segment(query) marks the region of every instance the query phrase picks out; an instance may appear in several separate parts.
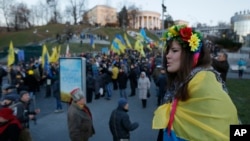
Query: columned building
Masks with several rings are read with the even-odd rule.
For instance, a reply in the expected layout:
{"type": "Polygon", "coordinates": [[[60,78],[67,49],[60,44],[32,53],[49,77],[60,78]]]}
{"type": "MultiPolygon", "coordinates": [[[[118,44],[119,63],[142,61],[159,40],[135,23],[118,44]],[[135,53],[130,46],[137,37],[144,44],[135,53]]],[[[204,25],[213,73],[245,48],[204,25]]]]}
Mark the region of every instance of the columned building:
{"type": "Polygon", "coordinates": [[[135,20],[134,24],[136,25],[133,25],[133,20],[130,20],[129,26],[133,28],[138,29],[141,27],[141,28],[154,29],[161,29],[161,22],[160,15],[161,17],[160,13],[151,11],[138,11],[135,16],[135,20]]]}

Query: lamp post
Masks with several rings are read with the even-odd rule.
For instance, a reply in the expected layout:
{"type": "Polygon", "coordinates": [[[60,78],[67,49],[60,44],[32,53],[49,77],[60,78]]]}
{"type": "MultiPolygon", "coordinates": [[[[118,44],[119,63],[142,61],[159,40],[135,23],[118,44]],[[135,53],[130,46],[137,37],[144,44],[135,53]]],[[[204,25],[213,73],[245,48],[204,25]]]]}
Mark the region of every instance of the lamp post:
{"type": "MultiPolygon", "coordinates": [[[[164,0],[162,0],[162,32],[161,32],[163,36],[164,26],[164,12],[166,12],[166,6],[164,4],[164,0]]],[[[164,42],[162,39],[162,48],[161,52],[162,62],[162,66],[164,66],[163,61],[163,59],[164,55],[163,57],[164,53],[163,55],[164,49],[164,42]]]]}
{"type": "Polygon", "coordinates": [[[164,0],[162,0],[162,30],[164,30],[164,12],[166,12],[166,6],[164,4],[164,0]]]}
{"type": "Polygon", "coordinates": [[[37,30],[36,28],[33,32],[34,36],[34,44],[36,44],[37,36],[37,30]]]}

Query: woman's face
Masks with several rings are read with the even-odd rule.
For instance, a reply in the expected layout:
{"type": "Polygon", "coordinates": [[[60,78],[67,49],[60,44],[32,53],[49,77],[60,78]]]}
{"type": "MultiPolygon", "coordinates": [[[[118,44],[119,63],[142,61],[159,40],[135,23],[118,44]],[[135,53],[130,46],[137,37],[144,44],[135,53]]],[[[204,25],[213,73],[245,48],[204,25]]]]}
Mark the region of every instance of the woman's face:
{"type": "Polygon", "coordinates": [[[179,71],[181,64],[181,58],[182,48],[178,42],[177,41],[173,41],[171,46],[170,47],[170,48],[166,56],[167,62],[167,71],[171,73],[175,73],[175,72],[179,71]]]}

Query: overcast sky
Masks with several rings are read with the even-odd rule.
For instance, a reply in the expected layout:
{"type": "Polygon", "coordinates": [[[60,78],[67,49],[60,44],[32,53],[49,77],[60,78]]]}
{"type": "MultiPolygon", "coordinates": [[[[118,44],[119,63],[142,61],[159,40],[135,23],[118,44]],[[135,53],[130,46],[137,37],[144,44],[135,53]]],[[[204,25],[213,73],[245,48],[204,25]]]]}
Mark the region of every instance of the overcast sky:
{"type": "MultiPolygon", "coordinates": [[[[218,22],[223,22],[230,23],[230,18],[237,12],[246,10],[250,10],[250,0],[87,0],[87,8],[89,9],[93,7],[98,4],[107,4],[117,9],[118,11],[125,5],[127,6],[134,5],[138,7],[143,10],[155,11],[161,13],[162,9],[161,5],[163,1],[167,8],[167,14],[170,14],[174,20],[185,20],[190,22],[190,26],[198,22],[207,24],[212,25],[217,25],[218,22]]],[[[36,4],[40,0],[16,0],[21,1],[30,5],[36,4]]],[[[62,5],[68,2],[67,0],[58,0],[62,3],[61,7],[65,7],[62,5]]]]}

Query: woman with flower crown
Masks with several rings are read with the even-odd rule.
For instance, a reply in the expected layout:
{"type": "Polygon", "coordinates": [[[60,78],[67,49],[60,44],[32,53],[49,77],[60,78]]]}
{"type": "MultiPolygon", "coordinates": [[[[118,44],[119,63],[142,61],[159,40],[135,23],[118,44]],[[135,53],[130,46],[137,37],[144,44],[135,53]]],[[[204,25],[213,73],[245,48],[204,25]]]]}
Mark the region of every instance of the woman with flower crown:
{"type": "Polygon", "coordinates": [[[159,107],[157,109],[154,113],[153,124],[153,129],[160,129],[159,135],[157,141],[169,141],[173,140],[178,141],[182,140],[207,141],[216,140],[220,141],[229,140],[229,129],[231,124],[239,124],[237,113],[237,110],[234,104],[231,100],[228,94],[224,83],[217,72],[212,69],[210,55],[207,48],[202,44],[202,37],[200,33],[185,25],[174,25],[168,29],[164,36],[166,40],[166,46],[167,46],[164,58],[165,65],[168,76],[167,92],[165,96],[166,100],[166,103],[159,107]]]}

